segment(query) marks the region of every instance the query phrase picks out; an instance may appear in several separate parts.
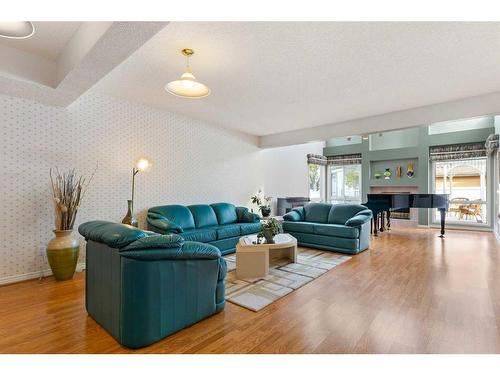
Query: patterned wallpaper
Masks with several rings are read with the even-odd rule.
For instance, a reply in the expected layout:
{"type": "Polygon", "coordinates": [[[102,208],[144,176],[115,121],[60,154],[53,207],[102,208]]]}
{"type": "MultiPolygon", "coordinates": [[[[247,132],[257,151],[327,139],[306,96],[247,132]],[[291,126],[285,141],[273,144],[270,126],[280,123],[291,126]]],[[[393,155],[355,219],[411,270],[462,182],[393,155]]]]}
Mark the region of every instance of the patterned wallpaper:
{"type": "MultiPolygon", "coordinates": [[[[261,156],[254,137],[231,132],[190,118],[90,92],[67,108],[50,107],[26,100],[0,95],[0,149],[0,200],[1,204],[0,227],[0,284],[35,276],[48,268],[46,260],[40,253],[52,236],[53,222],[48,170],[56,166],[61,170],[75,168],[80,172],[90,174],[98,162],[98,170],[77,218],[77,225],[88,220],[97,219],[120,221],[126,212],[126,202],[130,194],[131,170],[134,160],[144,155],[153,161],[152,170],[136,175],[136,197],[135,208],[142,226],[145,211],[149,206],[172,203],[190,204],[226,201],[246,205],[249,196],[261,186],[262,175],[259,166],[261,156]]],[[[84,262],[83,250],[79,262],[84,262]]]]}

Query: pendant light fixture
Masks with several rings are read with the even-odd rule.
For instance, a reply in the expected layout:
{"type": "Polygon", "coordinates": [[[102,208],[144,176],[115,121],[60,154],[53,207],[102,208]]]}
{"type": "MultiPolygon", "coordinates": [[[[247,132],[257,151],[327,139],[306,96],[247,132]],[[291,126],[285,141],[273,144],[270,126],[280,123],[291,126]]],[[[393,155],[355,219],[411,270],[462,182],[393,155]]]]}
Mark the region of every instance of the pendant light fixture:
{"type": "Polygon", "coordinates": [[[0,22],[0,37],[12,39],[23,39],[31,37],[35,33],[35,29],[32,22],[26,21],[19,22],[0,22]]]}
{"type": "Polygon", "coordinates": [[[187,57],[187,65],[186,72],[181,75],[180,79],[170,82],[165,86],[165,90],[171,94],[179,97],[192,98],[202,98],[208,96],[210,93],[210,89],[205,85],[197,81],[194,75],[192,74],[189,63],[189,59],[194,53],[193,49],[186,48],[181,51],[183,55],[187,57]]]}

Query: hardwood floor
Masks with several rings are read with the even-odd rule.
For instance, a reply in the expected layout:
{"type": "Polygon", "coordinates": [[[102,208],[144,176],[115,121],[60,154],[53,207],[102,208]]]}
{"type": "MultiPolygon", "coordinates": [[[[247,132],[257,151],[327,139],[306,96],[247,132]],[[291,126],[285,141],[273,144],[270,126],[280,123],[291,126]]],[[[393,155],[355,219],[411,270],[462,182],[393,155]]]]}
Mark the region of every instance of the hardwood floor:
{"type": "Polygon", "coordinates": [[[57,283],[51,278],[0,287],[0,353],[125,353],[129,352],[152,353],[500,353],[500,249],[492,233],[486,233],[448,230],[444,240],[437,237],[439,231],[424,229],[394,229],[373,239],[371,249],[356,256],[310,283],[257,313],[228,303],[224,311],[146,348],[134,351],[121,347],[87,315],[84,306],[84,276],[80,273],[72,281],[57,283]]]}

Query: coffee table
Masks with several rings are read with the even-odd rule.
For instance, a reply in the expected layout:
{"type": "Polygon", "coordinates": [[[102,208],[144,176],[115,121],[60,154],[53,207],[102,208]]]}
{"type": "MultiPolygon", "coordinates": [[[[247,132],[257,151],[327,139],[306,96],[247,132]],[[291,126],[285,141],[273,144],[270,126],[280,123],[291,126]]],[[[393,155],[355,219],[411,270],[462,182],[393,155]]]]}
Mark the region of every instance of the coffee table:
{"type": "Polygon", "coordinates": [[[239,279],[252,278],[259,278],[267,276],[269,272],[269,265],[274,259],[289,258],[294,264],[297,260],[297,240],[289,234],[281,233],[274,237],[275,243],[271,244],[267,243],[258,244],[254,244],[257,240],[257,235],[252,235],[241,237],[236,247],[236,275],[239,279]]]}

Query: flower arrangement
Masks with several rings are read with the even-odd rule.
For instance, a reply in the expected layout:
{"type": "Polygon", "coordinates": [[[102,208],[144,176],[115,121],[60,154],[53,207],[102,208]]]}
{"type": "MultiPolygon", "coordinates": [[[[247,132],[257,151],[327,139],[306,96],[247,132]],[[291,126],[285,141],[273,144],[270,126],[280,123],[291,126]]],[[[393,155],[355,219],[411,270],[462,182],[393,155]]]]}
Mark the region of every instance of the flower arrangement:
{"type": "Polygon", "coordinates": [[[86,191],[94,176],[97,168],[88,179],[82,176],[78,176],[73,168],[65,173],[61,174],[57,168],[54,172],[50,168],[50,176],[53,198],[55,218],[55,230],[61,231],[66,230],[72,230],[74,225],[77,213],[81,203],[85,195],[86,191]]]}
{"type": "Polygon", "coordinates": [[[261,212],[263,217],[267,217],[270,215],[271,211],[271,202],[272,198],[268,196],[265,196],[261,189],[255,195],[251,197],[251,202],[259,207],[259,209],[261,212]]]}

